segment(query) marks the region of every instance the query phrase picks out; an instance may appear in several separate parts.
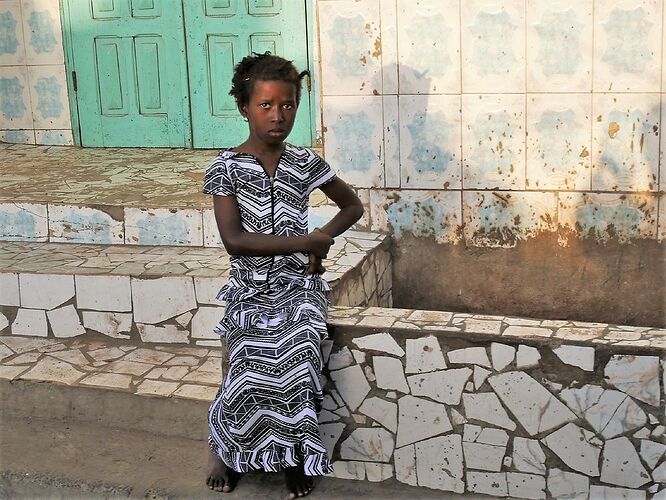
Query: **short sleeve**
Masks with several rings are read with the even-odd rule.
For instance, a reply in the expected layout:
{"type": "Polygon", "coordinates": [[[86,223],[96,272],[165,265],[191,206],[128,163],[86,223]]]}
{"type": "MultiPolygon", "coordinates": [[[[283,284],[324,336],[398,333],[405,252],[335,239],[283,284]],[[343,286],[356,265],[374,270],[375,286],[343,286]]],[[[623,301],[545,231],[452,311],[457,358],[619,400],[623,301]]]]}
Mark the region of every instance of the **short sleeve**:
{"type": "Polygon", "coordinates": [[[332,181],[336,178],[336,174],[327,162],[319,156],[315,155],[316,158],[310,169],[308,192],[308,194],[313,192],[316,189],[332,181]]]}
{"type": "Polygon", "coordinates": [[[207,169],[204,178],[203,193],[207,194],[227,196],[234,196],[235,194],[233,183],[229,175],[226,162],[223,158],[217,157],[207,169]]]}

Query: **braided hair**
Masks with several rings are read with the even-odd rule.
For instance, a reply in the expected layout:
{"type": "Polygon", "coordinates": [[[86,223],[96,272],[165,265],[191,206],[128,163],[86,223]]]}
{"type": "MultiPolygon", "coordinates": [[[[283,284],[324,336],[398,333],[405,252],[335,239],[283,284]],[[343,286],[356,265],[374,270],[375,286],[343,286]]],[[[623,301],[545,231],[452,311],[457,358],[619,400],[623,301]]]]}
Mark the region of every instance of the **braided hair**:
{"type": "Polygon", "coordinates": [[[264,54],[253,53],[243,58],[235,67],[230,94],[234,97],[239,108],[248,103],[253,89],[254,82],[258,80],[263,81],[274,80],[292,83],[296,89],[296,102],[300,103],[301,91],[301,79],[310,73],[306,70],[299,73],[292,62],[266,51],[264,54]]]}

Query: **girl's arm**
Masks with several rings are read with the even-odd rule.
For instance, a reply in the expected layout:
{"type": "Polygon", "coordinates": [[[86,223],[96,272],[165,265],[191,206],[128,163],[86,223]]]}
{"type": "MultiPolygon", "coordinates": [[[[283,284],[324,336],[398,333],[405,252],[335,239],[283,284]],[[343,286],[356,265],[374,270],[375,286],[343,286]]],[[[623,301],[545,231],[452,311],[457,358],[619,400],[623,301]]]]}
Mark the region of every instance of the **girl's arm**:
{"type": "Polygon", "coordinates": [[[320,229],[323,232],[334,238],[347,230],[362,217],[364,210],[362,203],[351,187],[339,178],[337,177],[330,182],[320,187],[324,194],[336,204],[340,210],[329,222],[320,229]]]}
{"type": "Polygon", "coordinates": [[[239,210],[235,196],[222,196],[218,195],[213,197],[214,203],[214,211],[220,235],[226,250],[231,255],[262,256],[288,254],[298,252],[311,253],[324,258],[333,242],[333,237],[322,231],[316,231],[305,236],[295,236],[291,237],[247,232],[242,229],[239,210]]]}

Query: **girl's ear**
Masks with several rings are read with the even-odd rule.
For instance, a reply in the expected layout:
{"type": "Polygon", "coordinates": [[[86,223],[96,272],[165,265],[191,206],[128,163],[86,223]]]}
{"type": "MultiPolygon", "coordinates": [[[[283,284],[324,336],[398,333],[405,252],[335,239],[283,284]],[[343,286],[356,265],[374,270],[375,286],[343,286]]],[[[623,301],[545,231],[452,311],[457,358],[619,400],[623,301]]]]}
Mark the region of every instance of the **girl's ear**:
{"type": "Polygon", "coordinates": [[[244,105],[238,105],[238,108],[239,112],[246,121],[247,121],[247,104],[242,104],[244,105]]]}

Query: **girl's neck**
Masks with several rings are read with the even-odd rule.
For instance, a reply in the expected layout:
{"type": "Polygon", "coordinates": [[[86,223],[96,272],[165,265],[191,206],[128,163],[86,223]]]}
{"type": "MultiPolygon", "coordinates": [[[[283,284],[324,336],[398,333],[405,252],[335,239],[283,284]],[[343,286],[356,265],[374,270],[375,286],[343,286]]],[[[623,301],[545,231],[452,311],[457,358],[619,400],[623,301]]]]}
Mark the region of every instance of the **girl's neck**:
{"type": "Polygon", "coordinates": [[[283,142],[275,144],[268,144],[262,141],[254,141],[251,136],[243,143],[234,149],[234,151],[247,153],[257,157],[261,157],[281,155],[285,148],[285,143],[283,142]]]}

